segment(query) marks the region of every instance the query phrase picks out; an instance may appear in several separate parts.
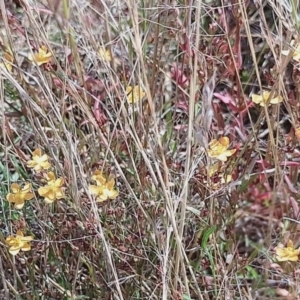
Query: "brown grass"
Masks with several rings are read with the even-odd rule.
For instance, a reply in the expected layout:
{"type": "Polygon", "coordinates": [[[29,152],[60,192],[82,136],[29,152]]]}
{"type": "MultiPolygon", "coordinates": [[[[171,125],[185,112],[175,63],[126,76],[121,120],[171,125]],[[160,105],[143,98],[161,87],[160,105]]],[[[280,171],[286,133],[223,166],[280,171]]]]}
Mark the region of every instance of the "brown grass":
{"type": "Polygon", "coordinates": [[[0,80],[1,100],[0,171],[2,185],[0,191],[1,206],[0,285],[1,299],[281,299],[298,299],[298,263],[277,263],[275,257],[275,247],[292,239],[296,247],[300,245],[298,220],[299,204],[299,136],[296,131],[299,126],[299,66],[290,53],[287,57],[281,51],[289,49],[292,40],[300,41],[297,31],[299,27],[297,8],[269,0],[260,5],[251,1],[208,3],[201,1],[87,1],[32,1],[1,1],[1,62],[6,61],[2,53],[10,53],[14,59],[12,73],[2,67],[0,80]],[[48,154],[57,176],[65,178],[65,199],[47,205],[37,192],[42,183],[41,176],[25,166],[36,147],[48,154]],[[92,173],[96,168],[115,179],[119,197],[98,204],[89,191],[92,173]],[[224,163],[219,162],[215,174],[210,177],[208,171],[218,160],[207,156],[208,142],[223,136],[229,137],[231,148],[237,152],[224,163]],[[6,199],[12,182],[20,183],[32,182],[36,198],[27,202],[22,210],[15,210],[6,199]],[[34,237],[30,251],[11,256],[5,241],[6,237],[15,234],[18,229],[34,237]],[[51,61],[38,67],[28,60],[28,54],[36,52],[44,44],[53,54],[51,61]],[[270,100],[277,95],[283,96],[283,103],[260,106],[251,102],[252,93],[261,94],[263,90],[271,91],[270,100]],[[145,98],[134,105],[126,102],[126,87],[138,85],[147,93],[145,98]],[[107,62],[97,56],[100,46],[110,51],[113,60],[107,62]],[[233,176],[230,182],[221,181],[228,175],[233,176]]]}

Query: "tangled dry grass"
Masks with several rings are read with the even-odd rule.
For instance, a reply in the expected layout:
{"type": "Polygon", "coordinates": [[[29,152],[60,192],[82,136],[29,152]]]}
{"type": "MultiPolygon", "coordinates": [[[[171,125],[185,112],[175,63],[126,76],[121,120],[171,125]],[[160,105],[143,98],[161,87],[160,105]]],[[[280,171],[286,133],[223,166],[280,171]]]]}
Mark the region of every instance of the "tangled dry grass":
{"type": "MultiPolygon", "coordinates": [[[[299,211],[300,70],[295,47],[300,42],[298,5],[297,1],[193,1],[127,0],[121,1],[99,0],[50,1],[42,0],[13,0],[1,2],[1,75],[0,82],[1,100],[0,165],[1,169],[0,250],[0,299],[129,299],[299,299],[299,263],[294,261],[277,262],[275,248],[292,240],[296,250],[299,245],[299,211]],[[64,198],[45,203],[39,190],[44,176],[27,167],[34,149],[40,149],[47,154],[57,177],[62,178],[64,198]],[[95,169],[115,180],[118,198],[97,201],[89,187],[95,169]],[[22,184],[30,182],[34,196],[18,209],[9,203],[12,183],[22,184]],[[7,241],[8,236],[14,237],[18,230],[33,238],[30,249],[11,256],[7,241]],[[45,50],[46,59],[38,65],[33,56],[41,49],[45,50]],[[136,94],[129,94],[136,87],[136,94]]],[[[296,260],[299,253],[291,249],[296,260]]]]}

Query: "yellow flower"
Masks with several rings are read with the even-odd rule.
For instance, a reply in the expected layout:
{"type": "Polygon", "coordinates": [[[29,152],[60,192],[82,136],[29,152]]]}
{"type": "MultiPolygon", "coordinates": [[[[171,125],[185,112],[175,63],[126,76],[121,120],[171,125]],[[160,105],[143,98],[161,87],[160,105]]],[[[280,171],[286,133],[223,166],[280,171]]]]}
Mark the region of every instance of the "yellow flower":
{"type": "MultiPolygon", "coordinates": [[[[261,95],[256,94],[252,94],[252,101],[257,104],[260,104],[260,106],[265,106],[265,105],[269,98],[271,93],[268,91],[263,91],[263,94],[261,95]]],[[[272,98],[269,103],[272,104],[277,104],[283,101],[283,98],[281,96],[277,96],[277,97],[272,98]]]]}
{"type": "Polygon", "coordinates": [[[298,261],[298,257],[300,253],[300,248],[296,249],[295,249],[292,241],[290,239],[287,244],[287,247],[277,247],[276,250],[276,257],[277,261],[281,262],[286,261],[294,261],[294,262],[298,261]]]}
{"type": "Polygon", "coordinates": [[[54,202],[56,200],[64,198],[64,194],[62,188],[62,187],[64,183],[64,178],[58,178],[57,180],[53,172],[49,172],[46,176],[47,184],[44,186],[39,188],[38,191],[39,195],[45,198],[45,202],[50,204],[54,202]]]}
{"type": "Polygon", "coordinates": [[[8,236],[6,239],[6,243],[9,247],[10,245],[9,251],[12,255],[16,255],[18,254],[20,250],[25,251],[29,251],[31,248],[30,243],[33,239],[33,236],[24,236],[23,232],[19,230],[18,229],[16,236],[8,236]]]}
{"type": "Polygon", "coordinates": [[[48,52],[48,50],[46,46],[42,46],[39,50],[38,53],[32,54],[30,53],[28,56],[28,58],[29,60],[34,62],[39,66],[43,64],[45,64],[49,62],[52,56],[52,53],[50,52],[48,52]]]}
{"type": "MultiPolygon", "coordinates": [[[[231,182],[232,178],[232,175],[228,174],[227,174],[225,178],[224,169],[220,162],[218,162],[208,167],[210,168],[207,169],[207,174],[211,179],[211,187],[214,189],[218,189],[224,184],[231,182]]],[[[204,182],[207,183],[206,179],[204,182]]]]}
{"type": "Polygon", "coordinates": [[[34,150],[34,151],[32,154],[32,160],[29,160],[26,164],[29,168],[33,168],[36,172],[40,172],[42,170],[46,170],[50,168],[51,166],[51,165],[48,161],[49,158],[47,154],[42,155],[42,150],[38,148],[34,150]]]}
{"type": "MultiPolygon", "coordinates": [[[[292,53],[292,58],[299,63],[300,61],[300,44],[299,44],[295,47],[294,48],[295,43],[295,39],[294,41],[293,39],[290,45],[294,50],[293,55],[292,53]]],[[[290,52],[290,50],[283,50],[282,53],[283,55],[288,56],[290,52]]]]}
{"type": "Polygon", "coordinates": [[[212,158],[216,158],[224,162],[227,161],[227,158],[233,155],[236,151],[236,149],[228,150],[227,150],[229,146],[229,138],[227,137],[221,137],[218,141],[215,139],[212,140],[209,144],[209,148],[207,151],[208,156],[212,158]]]}
{"type": "Polygon", "coordinates": [[[26,200],[31,200],[34,196],[33,192],[32,194],[31,191],[31,185],[30,183],[26,183],[22,189],[21,188],[18,184],[14,183],[11,186],[12,193],[9,193],[6,197],[7,201],[11,203],[14,203],[14,208],[17,209],[22,209],[24,205],[26,200]]]}
{"type": "Polygon", "coordinates": [[[295,135],[299,141],[300,139],[300,127],[299,127],[295,129],[295,135]]]}
{"type": "Polygon", "coordinates": [[[133,88],[132,86],[128,86],[126,89],[127,99],[128,103],[136,103],[140,101],[146,94],[143,90],[139,85],[137,85],[133,88]]]}
{"type": "Polygon", "coordinates": [[[114,199],[118,196],[118,192],[114,189],[115,184],[115,180],[113,179],[107,180],[99,170],[96,170],[91,178],[96,181],[96,185],[90,185],[89,188],[90,193],[96,196],[97,200],[97,202],[101,202],[105,201],[109,199],[114,199]]]}
{"type": "Polygon", "coordinates": [[[12,65],[14,58],[13,60],[13,56],[6,52],[5,53],[4,51],[3,56],[4,59],[2,63],[0,63],[0,68],[6,69],[7,71],[11,73],[12,71],[12,65]]]}
{"type": "Polygon", "coordinates": [[[99,51],[98,52],[98,56],[101,60],[105,60],[105,61],[109,62],[113,59],[112,58],[110,51],[105,49],[104,47],[100,47],[99,51]]]}

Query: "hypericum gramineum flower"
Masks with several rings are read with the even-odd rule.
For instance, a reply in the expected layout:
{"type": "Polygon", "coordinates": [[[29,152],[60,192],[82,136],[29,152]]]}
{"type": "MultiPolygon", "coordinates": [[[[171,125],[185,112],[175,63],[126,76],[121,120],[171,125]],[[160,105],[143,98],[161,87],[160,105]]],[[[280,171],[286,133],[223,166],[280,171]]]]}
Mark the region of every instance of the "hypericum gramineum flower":
{"type": "Polygon", "coordinates": [[[12,72],[12,64],[14,60],[13,56],[10,54],[6,52],[3,53],[3,58],[4,58],[3,62],[0,63],[0,68],[4,68],[5,69],[10,73],[12,72]]]}
{"type": "Polygon", "coordinates": [[[29,168],[33,168],[36,172],[40,172],[40,171],[49,169],[51,166],[51,165],[48,161],[49,158],[48,155],[44,154],[42,154],[42,150],[40,148],[36,148],[32,154],[32,160],[29,160],[26,164],[29,168]]]}
{"type": "Polygon", "coordinates": [[[289,45],[294,49],[292,50],[283,50],[282,53],[283,55],[288,56],[290,53],[290,51],[293,51],[292,58],[299,63],[300,63],[300,45],[299,43],[296,47],[295,44],[295,40],[292,40],[291,44],[289,45]]]}
{"type": "Polygon", "coordinates": [[[128,86],[126,89],[127,100],[130,104],[139,102],[146,94],[146,92],[138,85],[134,86],[136,87],[128,86]]]}
{"type": "Polygon", "coordinates": [[[105,49],[104,47],[100,47],[100,49],[98,51],[98,57],[103,60],[109,62],[113,59],[112,58],[110,51],[105,49]]]}
{"type": "MultiPolygon", "coordinates": [[[[252,94],[252,102],[256,103],[263,107],[267,102],[270,96],[271,92],[267,91],[263,91],[262,95],[254,94],[252,94]]],[[[270,98],[269,104],[277,104],[282,102],[283,100],[284,99],[280,96],[278,96],[271,99],[270,98]]]]}
{"type": "Polygon", "coordinates": [[[229,146],[229,138],[227,137],[222,137],[218,139],[220,140],[213,139],[209,144],[209,149],[207,149],[207,153],[209,157],[214,158],[216,158],[223,162],[227,161],[227,158],[233,155],[236,151],[236,149],[228,150],[227,150],[229,146]]]}
{"type": "Polygon", "coordinates": [[[46,176],[47,184],[44,186],[39,188],[38,191],[39,195],[45,198],[45,202],[50,204],[57,200],[64,198],[64,195],[62,187],[64,183],[64,179],[60,178],[56,179],[56,175],[52,172],[48,172],[46,176]]]}
{"type": "Polygon", "coordinates": [[[11,189],[12,193],[9,193],[6,197],[7,201],[11,203],[14,203],[14,208],[17,209],[22,209],[24,205],[26,200],[31,200],[34,196],[34,195],[31,191],[32,186],[31,185],[30,183],[25,183],[24,187],[22,189],[17,183],[13,183],[12,185],[11,183],[11,189]]]}
{"type": "MultiPolygon", "coordinates": [[[[218,162],[208,167],[207,172],[207,174],[210,178],[210,182],[211,186],[209,186],[213,189],[218,189],[223,185],[221,184],[226,184],[232,181],[232,175],[228,174],[225,175],[223,166],[221,162],[218,162]]],[[[204,179],[204,183],[206,183],[209,181],[205,180],[204,179]]]]}
{"type": "Polygon", "coordinates": [[[16,236],[8,236],[6,239],[6,243],[9,247],[10,245],[9,251],[12,255],[16,255],[18,254],[20,250],[25,251],[29,251],[31,248],[30,243],[33,239],[33,236],[24,236],[23,232],[20,230],[18,230],[16,236]]]}
{"type": "Polygon", "coordinates": [[[41,46],[43,47],[39,48],[38,53],[33,53],[35,54],[30,53],[28,56],[28,58],[29,60],[34,62],[39,66],[43,64],[45,64],[49,62],[52,56],[52,53],[48,51],[47,47],[45,46],[41,46]]]}
{"type": "Polygon", "coordinates": [[[105,201],[109,199],[115,199],[118,195],[118,191],[114,190],[115,180],[113,179],[107,180],[99,170],[96,170],[91,178],[96,181],[96,185],[90,185],[89,188],[90,193],[96,196],[96,200],[97,202],[101,202],[105,201]]]}
{"type": "Polygon", "coordinates": [[[295,262],[298,261],[298,257],[300,253],[300,248],[296,249],[295,250],[294,245],[292,241],[290,239],[287,244],[287,247],[278,247],[275,249],[276,253],[276,257],[277,261],[282,262],[287,261],[291,261],[295,262]]]}

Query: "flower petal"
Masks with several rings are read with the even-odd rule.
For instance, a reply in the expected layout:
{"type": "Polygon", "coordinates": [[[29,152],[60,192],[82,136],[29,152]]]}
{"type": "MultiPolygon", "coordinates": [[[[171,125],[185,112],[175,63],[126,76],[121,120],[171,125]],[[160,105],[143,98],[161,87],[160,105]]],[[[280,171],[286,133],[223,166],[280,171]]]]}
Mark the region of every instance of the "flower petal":
{"type": "Polygon", "coordinates": [[[113,199],[115,199],[118,195],[118,191],[114,190],[109,190],[107,194],[108,198],[113,199]]]}
{"type": "Polygon", "coordinates": [[[64,179],[63,178],[59,178],[54,182],[54,186],[57,187],[62,187],[64,183],[64,179]]]}
{"type": "Polygon", "coordinates": [[[261,104],[259,103],[263,102],[263,97],[261,95],[253,94],[252,93],[251,99],[252,97],[252,102],[256,103],[257,104],[261,104]]]}
{"type": "Polygon", "coordinates": [[[18,193],[19,192],[21,188],[20,187],[17,183],[13,183],[12,185],[11,183],[11,189],[13,193],[18,193]]]}
{"type": "Polygon", "coordinates": [[[25,183],[24,187],[20,190],[23,192],[29,192],[30,191],[32,187],[31,183],[25,183]]]}
{"type": "Polygon", "coordinates": [[[49,181],[55,181],[56,179],[56,177],[54,173],[52,172],[48,172],[46,175],[46,180],[49,181]]]}
{"type": "Polygon", "coordinates": [[[8,202],[12,203],[16,202],[15,195],[11,193],[7,194],[6,198],[8,202]]]}
{"type": "Polygon", "coordinates": [[[222,146],[226,147],[226,150],[228,148],[229,144],[229,138],[225,136],[226,137],[220,137],[219,142],[222,146]]]}
{"type": "Polygon", "coordinates": [[[44,203],[51,204],[55,201],[54,200],[46,197],[44,200],[46,202],[44,203]]]}
{"type": "Polygon", "coordinates": [[[114,179],[112,179],[110,180],[106,183],[107,190],[108,189],[110,190],[113,189],[115,184],[115,180],[114,179]]]}
{"type": "Polygon", "coordinates": [[[19,247],[15,247],[13,246],[9,248],[9,253],[15,256],[16,255],[19,253],[20,249],[19,247]]]}
{"type": "Polygon", "coordinates": [[[31,200],[34,196],[34,194],[32,193],[26,193],[24,196],[24,200],[31,200]]]}
{"type": "Polygon", "coordinates": [[[49,195],[50,190],[48,186],[43,186],[45,187],[40,187],[38,190],[38,194],[43,197],[45,197],[48,193],[49,195]]]}
{"type": "Polygon", "coordinates": [[[36,148],[32,153],[32,156],[38,156],[38,157],[42,156],[42,150],[40,148],[36,148]]]}
{"type": "Polygon", "coordinates": [[[90,185],[89,188],[89,192],[94,195],[99,195],[101,193],[101,189],[97,186],[93,185],[90,185]]]}
{"type": "Polygon", "coordinates": [[[29,243],[24,243],[23,247],[20,249],[23,251],[30,251],[31,249],[31,247],[29,243]]]}
{"type": "Polygon", "coordinates": [[[26,243],[30,242],[35,238],[32,236],[25,236],[21,238],[21,241],[26,243]]]}
{"type": "Polygon", "coordinates": [[[17,202],[14,204],[14,208],[17,209],[22,209],[24,206],[24,202],[17,202]]]}

